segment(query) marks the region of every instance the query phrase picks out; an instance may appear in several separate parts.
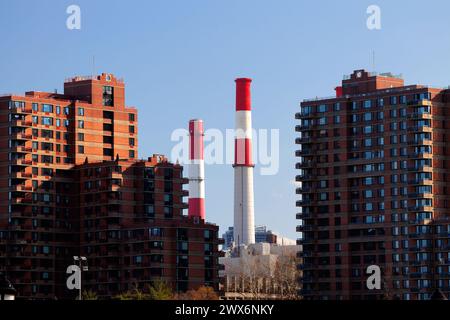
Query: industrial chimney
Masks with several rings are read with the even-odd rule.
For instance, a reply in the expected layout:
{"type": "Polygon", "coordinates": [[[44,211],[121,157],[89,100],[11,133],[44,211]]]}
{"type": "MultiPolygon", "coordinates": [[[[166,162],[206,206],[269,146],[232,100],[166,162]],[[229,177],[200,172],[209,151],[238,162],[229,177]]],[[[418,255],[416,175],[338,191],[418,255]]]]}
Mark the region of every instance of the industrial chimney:
{"type": "Polygon", "coordinates": [[[247,245],[255,243],[254,218],[253,171],[254,164],[252,158],[252,132],[251,109],[251,95],[250,88],[252,80],[247,78],[236,79],[236,123],[235,144],[234,179],[235,177],[234,193],[234,241],[236,246],[247,245]]]}
{"type": "Polygon", "coordinates": [[[205,206],[204,167],[204,129],[202,120],[195,119],[189,121],[189,133],[190,137],[189,150],[189,158],[190,162],[189,167],[189,189],[188,212],[188,217],[198,217],[204,220],[205,218],[205,206]]]}

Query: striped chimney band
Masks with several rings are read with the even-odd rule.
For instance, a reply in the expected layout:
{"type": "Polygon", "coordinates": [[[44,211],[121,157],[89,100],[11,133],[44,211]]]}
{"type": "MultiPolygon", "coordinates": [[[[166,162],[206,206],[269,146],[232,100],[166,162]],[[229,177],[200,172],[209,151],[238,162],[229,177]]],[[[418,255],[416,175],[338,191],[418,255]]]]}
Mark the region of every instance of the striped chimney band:
{"type": "Polygon", "coordinates": [[[190,138],[189,143],[189,158],[190,162],[189,167],[189,184],[188,217],[200,217],[201,219],[205,219],[205,198],[204,175],[204,129],[202,120],[194,119],[196,120],[190,120],[189,125],[189,134],[190,138]]]}

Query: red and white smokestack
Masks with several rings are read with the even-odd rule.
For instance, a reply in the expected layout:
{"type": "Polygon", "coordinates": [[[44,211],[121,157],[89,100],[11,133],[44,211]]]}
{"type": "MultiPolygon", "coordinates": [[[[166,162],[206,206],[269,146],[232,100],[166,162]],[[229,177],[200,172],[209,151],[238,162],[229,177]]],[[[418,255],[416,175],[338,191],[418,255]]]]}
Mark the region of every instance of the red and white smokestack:
{"type": "Polygon", "coordinates": [[[254,216],[253,172],[252,147],[252,129],[251,106],[251,84],[252,80],[247,78],[240,78],[236,80],[236,122],[235,145],[235,152],[234,171],[235,175],[234,214],[234,240],[236,245],[246,245],[255,243],[254,216]]]}
{"type": "Polygon", "coordinates": [[[189,167],[189,189],[188,212],[188,217],[199,217],[204,220],[205,218],[205,198],[204,175],[204,128],[202,120],[194,119],[196,120],[190,120],[189,125],[190,144],[189,149],[189,158],[190,162],[189,167]]]}

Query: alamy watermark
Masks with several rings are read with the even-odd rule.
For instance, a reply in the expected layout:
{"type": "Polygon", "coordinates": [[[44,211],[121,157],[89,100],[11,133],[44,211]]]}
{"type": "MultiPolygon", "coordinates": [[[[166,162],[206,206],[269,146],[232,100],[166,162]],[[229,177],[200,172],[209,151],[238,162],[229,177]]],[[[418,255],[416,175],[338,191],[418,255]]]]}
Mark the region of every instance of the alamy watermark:
{"type": "Polygon", "coordinates": [[[379,266],[375,265],[371,265],[367,267],[366,274],[370,274],[370,275],[366,281],[366,285],[369,290],[377,290],[381,289],[381,269],[379,266]]]}
{"type": "MultiPolygon", "coordinates": [[[[280,164],[280,137],[278,129],[252,129],[252,152],[253,164],[255,164],[261,175],[275,175],[278,173],[280,164]]],[[[235,145],[235,136],[243,136],[242,130],[226,129],[225,133],[218,129],[206,129],[204,139],[205,143],[204,150],[204,159],[205,165],[231,165],[234,163],[235,145]]],[[[183,164],[189,164],[189,130],[181,128],[173,131],[171,137],[171,142],[176,142],[171,151],[171,161],[183,164]]]]}
{"type": "Polygon", "coordinates": [[[69,16],[67,17],[66,24],[67,29],[72,30],[80,30],[81,28],[81,8],[77,5],[71,5],[67,7],[66,12],[69,16]]]}
{"type": "Polygon", "coordinates": [[[375,5],[371,5],[367,8],[366,12],[369,16],[366,21],[366,25],[369,30],[380,30],[381,28],[381,10],[379,6],[375,5]]]}

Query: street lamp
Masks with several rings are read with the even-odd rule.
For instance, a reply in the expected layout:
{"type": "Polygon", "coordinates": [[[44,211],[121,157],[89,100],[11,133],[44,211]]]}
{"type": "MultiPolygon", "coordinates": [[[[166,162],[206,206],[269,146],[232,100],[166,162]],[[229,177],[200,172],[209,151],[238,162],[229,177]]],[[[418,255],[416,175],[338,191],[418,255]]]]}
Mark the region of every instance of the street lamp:
{"type": "Polygon", "coordinates": [[[80,270],[80,280],[79,291],[79,295],[78,299],[81,300],[82,300],[82,272],[84,271],[88,271],[87,260],[88,259],[84,256],[74,256],[73,258],[76,264],[77,264],[78,261],[78,265],[80,270]]]}
{"type": "Polygon", "coordinates": [[[0,300],[15,300],[15,297],[17,292],[10,282],[6,277],[4,274],[0,274],[0,300]]]}

